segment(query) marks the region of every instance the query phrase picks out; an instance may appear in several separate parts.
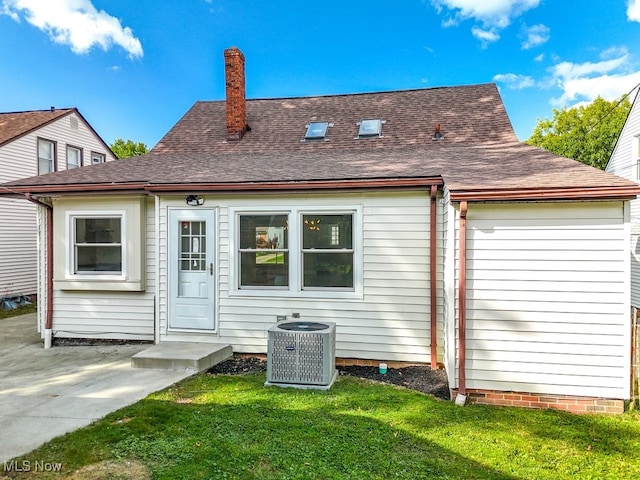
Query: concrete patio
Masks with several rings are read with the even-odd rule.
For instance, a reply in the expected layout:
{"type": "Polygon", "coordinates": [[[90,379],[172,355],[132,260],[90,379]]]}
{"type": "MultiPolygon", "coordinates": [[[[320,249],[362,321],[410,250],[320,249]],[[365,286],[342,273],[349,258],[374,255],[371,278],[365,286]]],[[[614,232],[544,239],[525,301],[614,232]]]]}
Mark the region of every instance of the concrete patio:
{"type": "Polygon", "coordinates": [[[0,464],[16,456],[27,453],[53,438],[87,425],[113,411],[136,402],[151,393],[165,388],[211,365],[211,361],[219,361],[230,354],[230,348],[222,350],[211,357],[211,348],[207,352],[196,345],[191,348],[182,348],[181,352],[191,352],[186,360],[166,357],[164,363],[147,363],[138,368],[132,367],[132,356],[151,348],[146,357],[163,356],[166,351],[149,345],[60,346],[45,350],[36,328],[36,314],[0,319],[0,464]]]}

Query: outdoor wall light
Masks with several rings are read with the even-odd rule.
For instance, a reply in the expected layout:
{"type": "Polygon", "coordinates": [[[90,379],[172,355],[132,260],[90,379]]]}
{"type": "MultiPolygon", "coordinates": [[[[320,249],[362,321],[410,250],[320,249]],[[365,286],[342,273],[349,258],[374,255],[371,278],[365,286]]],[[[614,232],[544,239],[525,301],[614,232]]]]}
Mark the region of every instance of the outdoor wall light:
{"type": "Polygon", "coordinates": [[[204,198],[199,197],[196,195],[187,195],[185,198],[185,203],[190,206],[200,206],[204,204],[204,198]]]}

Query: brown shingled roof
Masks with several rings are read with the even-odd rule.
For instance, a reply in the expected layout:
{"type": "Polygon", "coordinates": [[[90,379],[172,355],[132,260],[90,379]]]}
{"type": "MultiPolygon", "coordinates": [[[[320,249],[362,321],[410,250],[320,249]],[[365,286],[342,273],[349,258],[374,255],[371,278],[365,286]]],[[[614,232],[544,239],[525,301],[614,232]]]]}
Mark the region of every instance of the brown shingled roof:
{"type": "Polygon", "coordinates": [[[10,141],[12,141],[32,131],[69,114],[77,110],[74,109],[51,109],[49,110],[43,110],[18,112],[0,113],[0,146],[10,141]]]}
{"type": "Polygon", "coordinates": [[[640,193],[640,187],[634,183],[582,164],[518,142],[495,84],[476,85],[348,95],[247,100],[247,121],[251,129],[240,141],[227,141],[224,101],[197,102],[147,155],[13,182],[14,189],[36,193],[88,190],[197,191],[312,188],[316,185],[338,188],[346,182],[350,185],[410,184],[445,183],[453,198],[483,198],[496,192],[502,198],[523,198],[630,197],[640,193]],[[381,138],[356,139],[359,120],[377,118],[385,121],[381,138]],[[312,121],[332,122],[325,140],[303,141],[307,124],[312,121]],[[440,124],[444,139],[432,140],[436,124],[440,124]]]}
{"type": "Polygon", "coordinates": [[[343,95],[253,100],[247,100],[247,122],[252,130],[239,142],[227,141],[225,121],[225,101],[197,102],[153,149],[153,153],[171,153],[191,151],[206,152],[270,152],[285,151],[316,152],[325,150],[358,151],[403,147],[431,143],[436,124],[440,124],[447,143],[471,145],[480,143],[513,142],[517,140],[495,85],[482,84],[469,86],[343,95]],[[357,123],[364,119],[380,119],[385,121],[382,131],[383,139],[373,138],[354,140],[358,132],[357,123]],[[307,125],[312,121],[327,121],[334,124],[328,129],[326,140],[303,141],[307,125]]]}

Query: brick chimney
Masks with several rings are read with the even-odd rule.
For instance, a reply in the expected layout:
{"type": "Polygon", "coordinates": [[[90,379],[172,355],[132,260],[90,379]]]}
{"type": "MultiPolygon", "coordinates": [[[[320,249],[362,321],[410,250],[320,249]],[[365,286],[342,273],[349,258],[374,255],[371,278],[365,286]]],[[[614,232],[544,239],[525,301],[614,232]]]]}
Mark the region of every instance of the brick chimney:
{"type": "Polygon", "coordinates": [[[241,140],[247,129],[246,98],[245,91],[245,58],[242,52],[236,47],[232,47],[224,51],[225,65],[226,95],[226,114],[227,140],[241,140]]]}

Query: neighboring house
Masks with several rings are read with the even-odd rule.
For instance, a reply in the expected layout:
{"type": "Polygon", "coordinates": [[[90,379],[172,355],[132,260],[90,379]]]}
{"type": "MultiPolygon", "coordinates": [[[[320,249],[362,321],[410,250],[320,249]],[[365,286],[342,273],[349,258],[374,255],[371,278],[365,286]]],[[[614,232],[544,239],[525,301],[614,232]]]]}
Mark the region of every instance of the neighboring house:
{"type": "MultiPolygon", "coordinates": [[[[631,235],[630,258],[631,263],[630,270],[631,279],[630,290],[630,299],[632,310],[632,340],[631,353],[632,399],[637,402],[640,398],[640,200],[634,198],[630,203],[630,223],[631,235]]],[[[636,86],[636,92],[631,109],[619,136],[607,166],[606,171],[640,184],[640,88],[636,86]]]]}
{"type": "MultiPolygon", "coordinates": [[[[0,113],[0,184],[22,178],[114,160],[114,156],[110,149],[76,109],[49,109],[51,110],[0,113]]],[[[35,294],[37,289],[37,225],[36,216],[37,206],[23,198],[6,198],[0,198],[0,298],[23,294],[35,294]]]]}
{"type": "Polygon", "coordinates": [[[336,356],[364,361],[419,362],[445,367],[452,389],[479,402],[584,411],[621,411],[630,394],[629,203],[640,191],[638,184],[518,142],[495,84],[332,96],[245,100],[244,57],[238,49],[225,50],[227,100],[196,103],[146,156],[13,182],[9,188],[42,201],[41,239],[50,254],[40,293],[48,301],[39,318],[46,336],[144,339],[159,342],[207,342],[233,345],[234,352],[266,353],[268,329],[281,317],[337,322],[336,356]]]}
{"type": "MultiPolygon", "coordinates": [[[[606,171],[640,184],[640,89],[637,89],[629,114],[617,141],[607,166],[606,171]]],[[[630,204],[631,244],[631,306],[640,309],[640,200],[634,199],[630,204]]]]}

